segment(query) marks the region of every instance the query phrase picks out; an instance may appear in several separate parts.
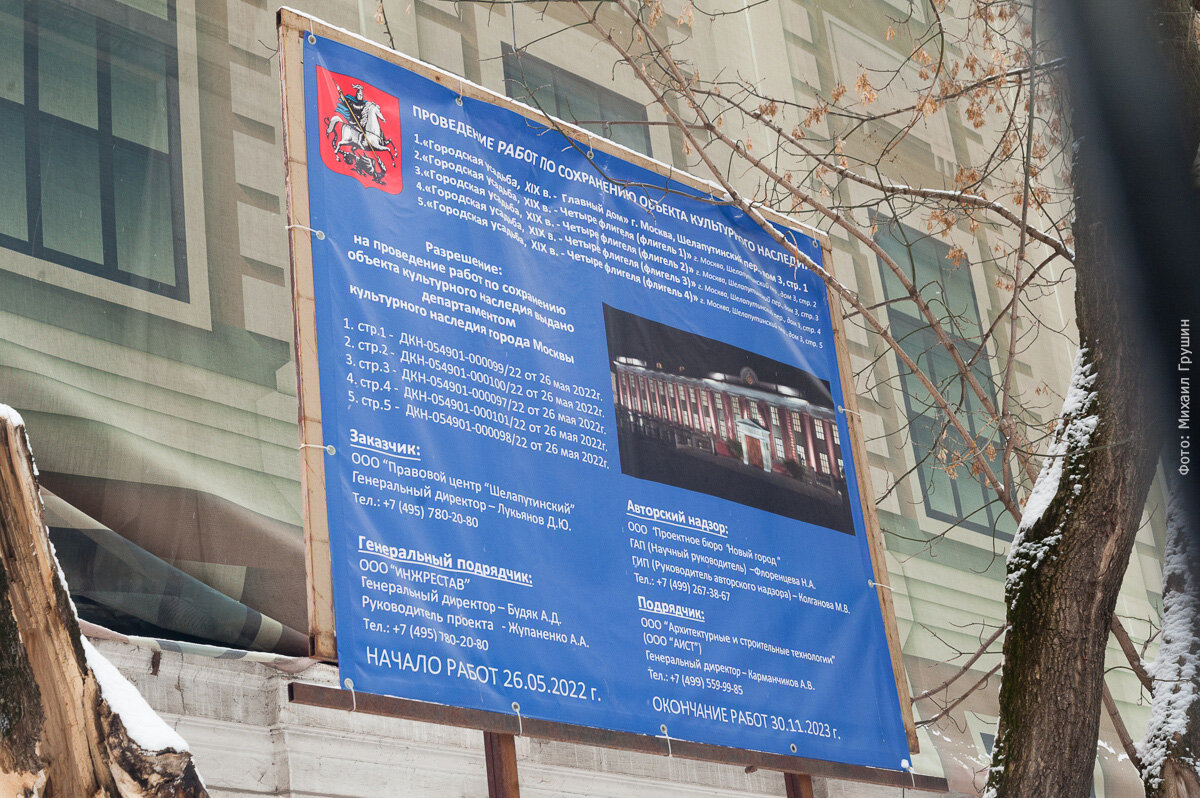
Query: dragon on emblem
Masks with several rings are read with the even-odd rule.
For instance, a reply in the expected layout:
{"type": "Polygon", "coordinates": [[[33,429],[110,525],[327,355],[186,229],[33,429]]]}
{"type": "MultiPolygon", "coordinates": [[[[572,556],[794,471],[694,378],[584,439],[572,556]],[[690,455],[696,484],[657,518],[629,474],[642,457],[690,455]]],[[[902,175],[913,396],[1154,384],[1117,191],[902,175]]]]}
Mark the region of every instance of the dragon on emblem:
{"type": "Polygon", "coordinates": [[[364,98],[362,86],[355,83],[352,87],[355,92],[353,96],[345,94],[337,87],[339,101],[335,113],[325,119],[326,133],[335,156],[364,176],[382,184],[386,170],[382,158],[374,154],[378,152],[388,152],[393,168],[396,164],[396,148],[393,142],[383,134],[381,124],[387,121],[377,103],[364,98]]]}

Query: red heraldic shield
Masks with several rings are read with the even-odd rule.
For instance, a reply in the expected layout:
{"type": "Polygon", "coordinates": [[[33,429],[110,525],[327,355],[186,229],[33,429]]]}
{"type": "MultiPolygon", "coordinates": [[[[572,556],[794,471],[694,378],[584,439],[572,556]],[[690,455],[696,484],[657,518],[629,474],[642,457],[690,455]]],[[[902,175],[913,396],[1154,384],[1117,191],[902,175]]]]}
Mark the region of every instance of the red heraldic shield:
{"type": "Polygon", "coordinates": [[[330,170],[356,178],[365,186],[396,195],[403,189],[400,146],[401,136],[399,103],[396,98],[359,79],[331,72],[318,65],[316,69],[318,120],[324,140],[320,149],[322,160],[330,170]]]}

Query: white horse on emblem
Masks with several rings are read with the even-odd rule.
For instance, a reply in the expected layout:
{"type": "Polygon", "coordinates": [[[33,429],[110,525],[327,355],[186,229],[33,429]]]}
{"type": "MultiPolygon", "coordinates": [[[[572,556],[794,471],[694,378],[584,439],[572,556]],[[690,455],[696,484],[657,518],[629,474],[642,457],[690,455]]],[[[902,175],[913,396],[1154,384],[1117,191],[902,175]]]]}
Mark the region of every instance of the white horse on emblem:
{"type": "Polygon", "coordinates": [[[360,118],[349,122],[336,112],[326,119],[326,132],[335,155],[358,169],[377,180],[381,180],[384,170],[383,164],[375,158],[360,158],[358,152],[387,152],[391,159],[392,167],[396,166],[396,149],[394,143],[383,135],[381,124],[387,121],[379,105],[372,101],[365,100],[360,118]],[[366,162],[371,165],[361,164],[360,160],[366,162]]]}

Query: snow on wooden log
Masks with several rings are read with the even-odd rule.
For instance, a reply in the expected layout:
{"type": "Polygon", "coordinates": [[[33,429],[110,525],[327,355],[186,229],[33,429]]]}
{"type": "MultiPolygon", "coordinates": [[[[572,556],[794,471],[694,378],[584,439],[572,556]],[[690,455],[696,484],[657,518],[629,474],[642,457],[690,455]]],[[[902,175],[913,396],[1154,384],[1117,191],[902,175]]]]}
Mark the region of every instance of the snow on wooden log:
{"type": "Polygon", "coordinates": [[[13,409],[0,404],[0,795],[174,796],[184,798],[207,795],[182,738],[161,720],[128,682],[81,637],[76,615],[46,531],[34,464],[22,419],[13,409]]]}

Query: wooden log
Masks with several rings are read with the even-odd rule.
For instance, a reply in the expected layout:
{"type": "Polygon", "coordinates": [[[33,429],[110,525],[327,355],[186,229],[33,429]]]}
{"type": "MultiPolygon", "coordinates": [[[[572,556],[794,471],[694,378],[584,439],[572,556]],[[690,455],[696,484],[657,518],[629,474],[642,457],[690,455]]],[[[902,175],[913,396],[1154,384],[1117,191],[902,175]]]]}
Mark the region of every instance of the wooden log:
{"type": "Polygon", "coordinates": [[[103,697],[100,683],[88,663],[75,613],[50,546],[33,461],[25,429],[16,413],[0,404],[0,793],[5,795],[118,796],[174,796],[184,798],[207,795],[187,751],[147,751],[132,739],[124,721],[103,697]]]}

